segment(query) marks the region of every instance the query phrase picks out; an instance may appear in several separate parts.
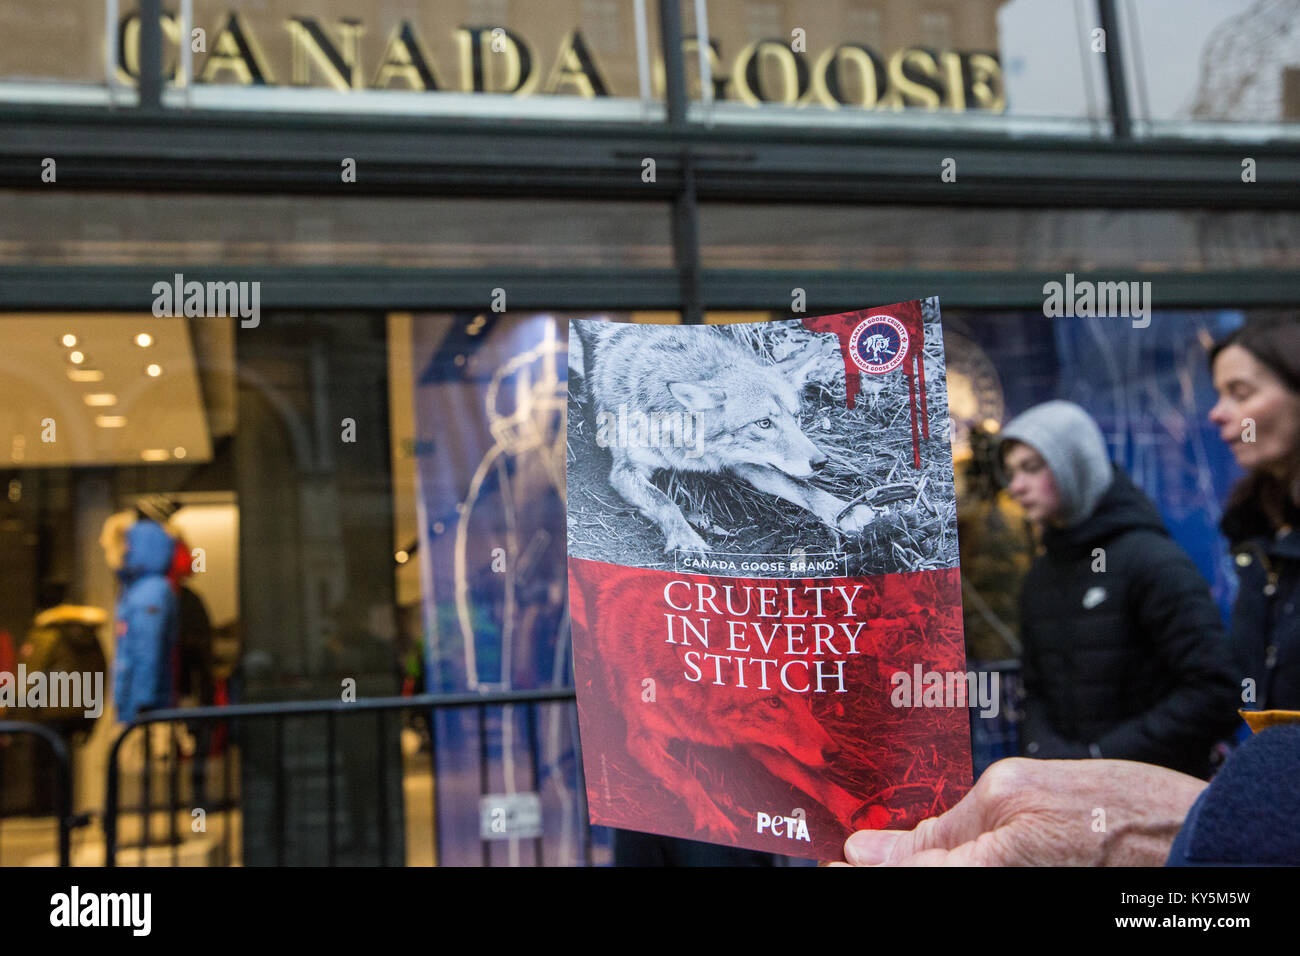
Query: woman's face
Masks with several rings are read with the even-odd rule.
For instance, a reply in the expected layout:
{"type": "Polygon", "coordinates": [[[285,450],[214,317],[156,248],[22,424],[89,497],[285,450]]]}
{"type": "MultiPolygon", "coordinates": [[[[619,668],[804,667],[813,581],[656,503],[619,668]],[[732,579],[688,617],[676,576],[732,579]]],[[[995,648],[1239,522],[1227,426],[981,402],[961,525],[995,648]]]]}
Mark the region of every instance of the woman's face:
{"type": "Polygon", "coordinates": [[[1246,349],[1234,344],[1223,349],[1214,362],[1213,377],[1219,399],[1208,416],[1242,468],[1272,471],[1283,469],[1300,453],[1300,395],[1290,390],[1278,376],[1246,349]]]}

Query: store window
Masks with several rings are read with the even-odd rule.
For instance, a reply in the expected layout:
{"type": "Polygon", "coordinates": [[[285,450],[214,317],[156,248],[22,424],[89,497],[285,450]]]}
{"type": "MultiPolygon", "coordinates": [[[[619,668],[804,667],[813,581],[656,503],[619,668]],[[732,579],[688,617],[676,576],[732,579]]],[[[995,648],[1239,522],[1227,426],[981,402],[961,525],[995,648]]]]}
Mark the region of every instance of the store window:
{"type": "Polygon", "coordinates": [[[118,42],[117,32],[108,28],[111,5],[102,0],[62,0],[55,4],[7,3],[0,6],[0,100],[130,105],[136,100],[134,90],[113,88],[108,69],[109,48],[118,42]]]}
{"type": "MultiPolygon", "coordinates": [[[[121,727],[111,673],[123,650],[120,602],[135,580],[145,530],[165,561],[147,570],[198,609],[177,623],[181,665],[168,702],[184,706],[332,700],[412,694],[570,687],[564,515],[568,315],[548,313],[395,313],[274,311],[247,329],[233,319],[132,314],[0,315],[0,563],[7,585],[0,597],[0,670],[9,673],[69,626],[92,639],[93,669],[107,677],[106,706],[95,719],[59,727],[72,749],[78,809],[103,814],[107,763],[121,727]]],[[[437,719],[440,863],[482,861],[478,828],[480,742],[493,757],[485,767],[492,793],[536,792],[548,824],[538,862],[572,865],[599,851],[585,836],[573,710],[560,702],[535,712],[507,705],[476,712],[410,712],[390,718],[242,720],[236,735],[178,728],[170,754],[167,733],[131,732],[119,756],[121,805],[138,806],[149,766],[156,805],[167,805],[166,773],[186,754],[176,799],[211,808],[211,835],[186,840],[184,854],[207,863],[324,863],[330,826],[322,810],[333,767],[335,862],[432,862],[430,730],[437,719]],[[527,777],[530,738],[536,742],[537,776],[527,777]]],[[[51,852],[47,833],[8,826],[12,817],[46,819],[54,808],[43,750],[7,743],[0,753],[0,850],[6,863],[39,861],[51,852]]],[[[147,861],[170,852],[161,809],[125,839],[147,861]]],[[[77,834],[77,861],[105,852],[98,823],[77,834]]],[[[505,841],[486,850],[498,863],[518,859],[520,841],[505,841]]],[[[679,322],[677,313],[627,313],[603,317],[648,322],[679,322]]],[[[51,713],[26,707],[0,718],[48,721],[51,713]]]]}
{"type": "MultiPolygon", "coordinates": [[[[698,117],[708,122],[834,124],[888,123],[915,126],[1021,128],[1068,134],[1105,134],[1104,62],[1087,48],[1086,38],[1097,17],[1091,4],[1071,5],[1031,0],[932,3],[921,5],[842,2],[812,5],[792,0],[709,0],[705,7],[710,37],[709,71],[713,82],[713,102],[698,117]]],[[[688,44],[687,66],[693,95],[698,98],[700,86],[693,15],[683,14],[688,44]]]]}
{"type": "Polygon", "coordinates": [[[1137,131],[1153,135],[1207,132],[1230,135],[1246,132],[1293,135],[1300,117],[1300,34],[1295,3],[1246,0],[1123,0],[1121,8],[1126,36],[1127,72],[1137,131]]]}
{"type": "MultiPolygon", "coordinates": [[[[119,722],[113,664],[117,658],[119,602],[135,582],[168,581],[174,594],[177,629],[172,687],[178,704],[210,705],[237,695],[246,636],[241,573],[241,505],[233,455],[237,420],[232,328],[225,322],[139,314],[0,314],[0,470],[5,496],[0,503],[0,560],[6,583],[0,598],[0,670],[102,675],[92,695],[82,686],[82,709],[9,701],[2,719],[34,722],[62,734],[73,755],[74,804],[79,811],[102,811],[106,762],[119,722]],[[159,530],[152,538],[133,539],[131,532],[142,521],[159,530]]],[[[47,752],[20,737],[0,752],[0,816],[41,817],[53,812],[47,752]]],[[[50,851],[38,827],[5,832],[2,863],[41,862],[50,851]]],[[[98,822],[77,838],[82,862],[104,852],[98,822]]],[[[187,737],[195,767],[204,764],[204,748],[187,737]]],[[[127,748],[126,761],[138,759],[139,749],[127,748]]]]}

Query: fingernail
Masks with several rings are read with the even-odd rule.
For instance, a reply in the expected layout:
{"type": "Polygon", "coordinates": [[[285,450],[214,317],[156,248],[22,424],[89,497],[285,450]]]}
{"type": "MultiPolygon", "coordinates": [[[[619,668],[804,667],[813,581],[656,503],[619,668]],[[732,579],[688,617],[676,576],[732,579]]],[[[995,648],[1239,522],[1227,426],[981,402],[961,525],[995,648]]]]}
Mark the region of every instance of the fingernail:
{"type": "Polygon", "coordinates": [[[861,830],[854,833],[847,839],[845,846],[845,855],[848,862],[860,866],[876,865],[885,862],[898,839],[902,835],[902,831],[861,830]]]}

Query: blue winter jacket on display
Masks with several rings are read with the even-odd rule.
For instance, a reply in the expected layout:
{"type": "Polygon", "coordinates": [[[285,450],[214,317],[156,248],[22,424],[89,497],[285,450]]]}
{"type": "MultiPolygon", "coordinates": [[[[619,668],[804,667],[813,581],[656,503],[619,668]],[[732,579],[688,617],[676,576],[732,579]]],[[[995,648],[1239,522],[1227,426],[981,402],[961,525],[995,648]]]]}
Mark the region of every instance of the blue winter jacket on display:
{"type": "Polygon", "coordinates": [[[167,577],[173,558],[174,542],[160,524],[150,520],[140,520],[126,532],[127,547],[122,567],[117,572],[122,588],[116,610],[116,647],[114,667],[114,698],[118,720],[125,723],[134,719],[142,709],[168,706],[172,703],[173,659],[178,623],[177,599],[167,577]]]}

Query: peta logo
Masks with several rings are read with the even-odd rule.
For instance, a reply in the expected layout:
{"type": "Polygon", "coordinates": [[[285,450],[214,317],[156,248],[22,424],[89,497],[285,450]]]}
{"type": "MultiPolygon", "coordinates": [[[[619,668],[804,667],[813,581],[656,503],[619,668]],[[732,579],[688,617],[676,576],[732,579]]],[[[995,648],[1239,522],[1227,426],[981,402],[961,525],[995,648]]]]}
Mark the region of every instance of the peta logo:
{"type": "Polygon", "coordinates": [[[888,315],[876,315],[864,320],[855,327],[849,342],[849,351],[851,359],[860,370],[875,375],[885,374],[899,367],[906,357],[909,341],[907,329],[899,319],[888,315]]]}
{"type": "Polygon", "coordinates": [[[758,812],[756,816],[757,832],[761,834],[765,831],[776,836],[784,836],[788,839],[794,839],[811,842],[806,820],[800,817],[787,817],[779,815],[773,816],[763,812],[758,812]]]}
{"type": "Polygon", "coordinates": [[[1099,586],[1095,586],[1088,589],[1082,600],[1082,605],[1085,609],[1090,610],[1098,606],[1104,602],[1108,596],[1105,588],[1099,586]]]}

